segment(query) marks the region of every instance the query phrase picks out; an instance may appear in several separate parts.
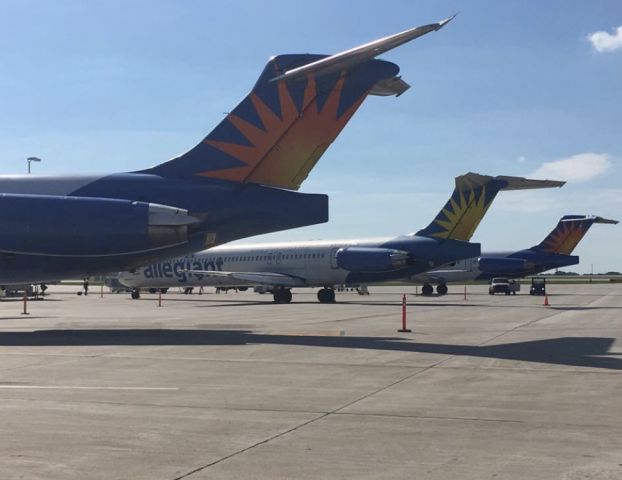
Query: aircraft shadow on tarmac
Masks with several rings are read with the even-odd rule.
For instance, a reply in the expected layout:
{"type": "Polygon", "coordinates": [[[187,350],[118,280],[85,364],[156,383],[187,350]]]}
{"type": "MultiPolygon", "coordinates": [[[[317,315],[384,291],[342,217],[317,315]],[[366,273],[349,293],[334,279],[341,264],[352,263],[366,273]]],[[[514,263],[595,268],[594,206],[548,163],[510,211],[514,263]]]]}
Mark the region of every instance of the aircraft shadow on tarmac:
{"type": "Polygon", "coordinates": [[[415,342],[399,338],[379,337],[339,337],[262,334],[241,330],[161,329],[129,329],[75,330],[44,330],[28,332],[0,332],[0,346],[10,347],[23,346],[104,346],[125,345],[132,346],[237,345],[258,344],[289,345],[378,350],[504,359],[551,364],[622,370],[622,358],[611,358],[622,354],[608,352],[616,339],[603,337],[566,337],[482,346],[459,345],[415,342]]]}

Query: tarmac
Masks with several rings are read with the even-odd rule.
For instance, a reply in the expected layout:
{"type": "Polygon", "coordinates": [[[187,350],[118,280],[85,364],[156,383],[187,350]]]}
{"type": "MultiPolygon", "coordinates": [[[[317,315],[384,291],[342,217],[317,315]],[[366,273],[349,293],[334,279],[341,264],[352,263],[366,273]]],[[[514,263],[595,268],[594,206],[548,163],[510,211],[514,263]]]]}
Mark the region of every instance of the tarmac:
{"type": "Polygon", "coordinates": [[[517,479],[613,480],[622,476],[622,284],[549,285],[549,306],[543,306],[543,297],[488,295],[486,286],[468,286],[465,301],[462,286],[450,286],[450,295],[428,298],[414,295],[415,287],[370,287],[371,296],[338,292],[336,304],[317,304],[314,291],[295,290],[292,305],[274,305],[269,296],[250,293],[187,295],[171,292],[163,295],[161,308],[155,294],[132,300],[125,294],[103,294],[94,286],[87,297],[75,295],[79,287],[51,286],[46,300],[29,302],[24,316],[20,299],[0,300],[0,479],[366,479],[517,479]],[[407,293],[408,333],[400,333],[402,292],[407,293]]]}

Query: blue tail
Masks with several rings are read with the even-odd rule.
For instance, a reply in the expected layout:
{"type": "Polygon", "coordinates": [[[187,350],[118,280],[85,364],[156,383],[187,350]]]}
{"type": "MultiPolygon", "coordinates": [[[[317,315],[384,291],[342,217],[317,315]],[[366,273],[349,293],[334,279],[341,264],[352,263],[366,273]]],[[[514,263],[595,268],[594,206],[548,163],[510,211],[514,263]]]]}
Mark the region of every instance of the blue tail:
{"type": "Polygon", "coordinates": [[[395,64],[379,60],[370,60],[345,74],[309,75],[305,80],[271,82],[273,78],[280,73],[317,60],[327,56],[325,55],[280,55],[270,60],[250,94],[197,146],[180,156],[141,173],[151,173],[167,177],[201,176],[243,183],[251,182],[291,189],[297,189],[324,152],[341,131],[377,82],[395,76],[399,70],[395,64]]]}
{"type": "Polygon", "coordinates": [[[451,17],[440,22],[418,27],[371,42],[331,56],[304,54],[279,55],[270,59],[250,94],[200,143],[189,151],[165,163],[137,173],[148,173],[166,177],[186,178],[194,176],[218,179],[241,183],[255,183],[297,190],[324,152],[338,135],[367,96],[371,94],[384,96],[401,94],[410,87],[398,77],[399,67],[391,62],[373,59],[378,55],[430,32],[437,31],[450,21],[451,17]]]}
{"type": "Polygon", "coordinates": [[[425,236],[442,239],[451,239],[469,241],[477,227],[485,215],[500,190],[515,190],[558,187],[562,186],[565,182],[545,180],[532,180],[521,177],[499,176],[493,177],[470,172],[455,178],[455,188],[450,198],[432,222],[425,228],[415,234],[419,236],[425,236]]]}
{"type": "Polygon", "coordinates": [[[597,216],[573,215],[567,215],[562,217],[554,229],[537,245],[530,250],[543,252],[570,255],[589,229],[595,223],[617,224],[619,221],[605,219],[597,216]]]}

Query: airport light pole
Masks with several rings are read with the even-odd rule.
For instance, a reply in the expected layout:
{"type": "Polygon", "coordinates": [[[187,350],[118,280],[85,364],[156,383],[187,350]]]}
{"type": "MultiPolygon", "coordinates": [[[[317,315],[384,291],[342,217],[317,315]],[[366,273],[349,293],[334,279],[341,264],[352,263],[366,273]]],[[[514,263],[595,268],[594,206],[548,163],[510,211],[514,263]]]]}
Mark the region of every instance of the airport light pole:
{"type": "Polygon", "coordinates": [[[41,162],[41,159],[37,157],[29,157],[27,158],[28,168],[28,174],[32,173],[31,172],[31,162],[41,162]]]}

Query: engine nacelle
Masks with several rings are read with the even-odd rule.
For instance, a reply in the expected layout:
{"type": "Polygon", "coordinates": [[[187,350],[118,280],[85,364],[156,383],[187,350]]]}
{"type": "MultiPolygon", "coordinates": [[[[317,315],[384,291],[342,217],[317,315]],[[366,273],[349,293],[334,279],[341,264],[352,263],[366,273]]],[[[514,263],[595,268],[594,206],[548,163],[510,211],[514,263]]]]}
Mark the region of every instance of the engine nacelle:
{"type": "Polygon", "coordinates": [[[336,261],[338,266],[343,269],[351,271],[364,272],[381,272],[395,270],[406,266],[409,258],[408,252],[394,249],[380,248],[352,247],[340,248],[336,253],[336,261]]]}
{"type": "Polygon", "coordinates": [[[188,239],[188,225],[199,222],[185,210],[162,205],[116,199],[38,195],[1,194],[0,199],[0,250],[8,253],[61,256],[110,256],[152,251],[185,243],[188,239]]]}
{"type": "Polygon", "coordinates": [[[485,257],[479,257],[479,269],[483,272],[494,274],[505,274],[509,275],[514,274],[519,274],[527,270],[529,266],[526,260],[518,258],[507,258],[485,257]]]}

